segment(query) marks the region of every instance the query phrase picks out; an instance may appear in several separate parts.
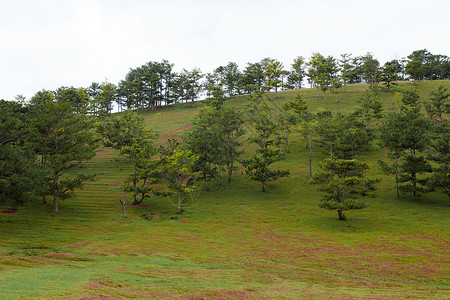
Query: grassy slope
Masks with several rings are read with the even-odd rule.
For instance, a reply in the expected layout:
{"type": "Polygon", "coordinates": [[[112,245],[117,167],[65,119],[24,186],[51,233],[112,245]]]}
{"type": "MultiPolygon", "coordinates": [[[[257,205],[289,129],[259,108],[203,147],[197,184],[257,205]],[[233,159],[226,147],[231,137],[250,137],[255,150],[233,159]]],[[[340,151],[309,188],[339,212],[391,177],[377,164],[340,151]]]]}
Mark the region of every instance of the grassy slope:
{"type": "MultiPolygon", "coordinates": [[[[147,200],[144,207],[127,207],[128,219],[122,219],[119,200],[123,195],[119,188],[128,168],[115,150],[101,149],[95,159],[86,164],[83,171],[98,174],[98,180],[88,184],[72,198],[61,203],[60,213],[54,214],[50,205],[35,202],[27,204],[14,214],[0,214],[0,299],[28,298],[88,298],[109,297],[168,298],[172,297],[209,298],[354,298],[448,298],[449,268],[448,200],[440,194],[427,194],[415,202],[407,195],[395,199],[392,179],[381,175],[375,167],[371,170],[374,176],[383,178],[375,197],[365,200],[370,206],[364,210],[348,212],[349,221],[338,221],[335,211],[320,210],[317,205],[320,196],[315,187],[303,183],[307,175],[307,154],[301,137],[293,133],[291,153],[278,166],[291,169],[291,177],[269,184],[269,193],[260,193],[260,185],[247,179],[238,171],[231,186],[227,184],[210,192],[196,192],[186,205],[186,212],[180,219],[176,219],[174,200],[164,197],[147,200]]],[[[182,135],[197,114],[197,109],[179,106],[145,114],[147,124],[161,132],[161,140],[182,135]]],[[[350,111],[356,106],[356,100],[365,89],[365,85],[347,86],[347,93],[340,96],[339,104],[329,94],[326,104],[321,94],[317,98],[315,90],[307,89],[301,91],[313,110],[350,111]]],[[[423,100],[439,83],[449,86],[450,82],[420,82],[419,89],[423,100]]],[[[284,102],[295,96],[296,91],[287,91],[271,101],[275,110],[284,102]]],[[[360,159],[373,162],[386,154],[375,149],[360,159]]],[[[395,97],[395,92],[381,91],[385,106],[389,108],[395,97]]],[[[228,103],[244,111],[248,102],[244,96],[228,103]]],[[[410,88],[410,83],[394,88],[398,91],[410,88]]],[[[322,157],[317,153],[315,162],[322,157]]]]}

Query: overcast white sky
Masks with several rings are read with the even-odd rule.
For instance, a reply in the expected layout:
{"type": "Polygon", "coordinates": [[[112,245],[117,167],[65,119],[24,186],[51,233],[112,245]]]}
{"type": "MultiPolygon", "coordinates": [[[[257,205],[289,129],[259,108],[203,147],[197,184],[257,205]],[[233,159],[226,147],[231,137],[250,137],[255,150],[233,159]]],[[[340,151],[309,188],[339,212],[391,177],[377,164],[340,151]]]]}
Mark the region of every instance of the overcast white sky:
{"type": "Polygon", "coordinates": [[[206,73],[233,60],[243,69],[247,62],[256,62],[266,57],[279,59],[288,70],[292,60],[297,56],[311,57],[312,52],[338,57],[343,53],[351,53],[356,56],[371,52],[382,63],[394,58],[405,57],[413,51],[426,48],[432,53],[450,55],[450,0],[308,0],[228,0],[224,1],[204,0],[147,0],[0,0],[0,99],[11,100],[18,94],[22,94],[28,98],[38,91],[44,89],[53,90],[61,86],[87,87],[92,81],[118,83],[129,70],[151,61],[166,59],[175,64],[175,70],[199,68],[206,73]]]}

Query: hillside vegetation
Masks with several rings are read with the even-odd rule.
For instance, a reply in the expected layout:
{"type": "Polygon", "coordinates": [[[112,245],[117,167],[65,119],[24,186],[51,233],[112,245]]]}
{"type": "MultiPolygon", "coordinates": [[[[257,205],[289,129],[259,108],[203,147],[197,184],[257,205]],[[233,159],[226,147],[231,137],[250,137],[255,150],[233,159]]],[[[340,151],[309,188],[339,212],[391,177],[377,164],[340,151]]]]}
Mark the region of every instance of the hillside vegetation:
{"type": "MultiPolygon", "coordinates": [[[[200,184],[183,205],[184,214],[177,214],[176,196],[152,196],[138,205],[126,207],[127,218],[122,218],[123,181],[131,169],[127,161],[116,149],[101,147],[93,159],[82,165],[83,173],[95,176],[95,180],[87,183],[70,198],[59,202],[59,213],[54,213],[54,206],[35,199],[15,211],[7,204],[0,207],[0,273],[0,299],[110,299],[135,298],[234,299],[362,298],[379,299],[425,298],[449,299],[449,208],[447,195],[436,192],[424,193],[414,199],[408,192],[396,197],[394,177],[383,173],[376,162],[381,159],[389,161],[386,150],[374,143],[370,151],[357,155],[358,159],[370,164],[369,178],[381,178],[372,197],[366,198],[367,208],[348,212],[346,221],[339,221],[335,213],[318,207],[321,195],[317,185],[308,184],[308,151],[304,137],[293,128],[290,139],[290,151],[284,160],[274,163],[276,168],[289,169],[291,175],[268,184],[268,192],[262,193],[260,183],[247,179],[243,166],[239,165],[230,184],[223,178],[220,186],[216,180],[210,180],[210,191],[205,191],[200,184]]],[[[326,99],[314,89],[291,90],[268,94],[272,114],[277,114],[284,103],[294,99],[299,92],[313,113],[320,111],[349,112],[359,107],[358,101],[369,87],[367,83],[346,86],[346,92],[338,94],[338,102],[330,94],[326,99]]],[[[146,127],[158,131],[157,145],[163,145],[168,138],[180,139],[189,131],[204,102],[198,101],[191,107],[179,104],[152,111],[140,112],[146,127]]],[[[450,88],[449,80],[438,81],[403,82],[389,90],[381,87],[378,91],[385,113],[396,108],[399,93],[416,86],[421,99],[426,99],[440,85],[450,88]]],[[[224,104],[241,111],[244,116],[243,158],[248,158],[256,146],[247,140],[254,132],[250,119],[248,96],[236,96],[224,104]]],[[[314,173],[326,155],[315,146],[312,165],[314,173]]],[[[133,202],[129,194],[126,202],[133,202]]]]}

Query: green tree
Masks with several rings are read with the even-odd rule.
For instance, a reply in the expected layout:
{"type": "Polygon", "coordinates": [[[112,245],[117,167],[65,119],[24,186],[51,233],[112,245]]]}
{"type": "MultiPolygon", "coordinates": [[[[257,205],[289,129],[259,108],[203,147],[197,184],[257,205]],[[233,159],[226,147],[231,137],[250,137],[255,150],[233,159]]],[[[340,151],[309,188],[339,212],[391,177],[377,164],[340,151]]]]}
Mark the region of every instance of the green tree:
{"type": "Polygon", "coordinates": [[[450,123],[447,121],[443,121],[442,123],[438,123],[433,126],[430,142],[427,151],[429,159],[434,162],[433,172],[428,181],[428,186],[433,190],[441,191],[448,196],[450,205],[450,123]]]}
{"type": "Polygon", "coordinates": [[[366,122],[363,121],[358,113],[352,113],[344,114],[338,113],[336,116],[336,126],[338,126],[340,133],[336,142],[335,151],[339,158],[353,159],[357,153],[367,152],[371,146],[371,142],[374,140],[375,136],[372,129],[368,127],[366,122]]]}
{"type": "Polygon", "coordinates": [[[348,71],[348,77],[349,83],[361,83],[363,82],[364,74],[364,67],[363,69],[364,61],[364,57],[362,56],[359,56],[351,58],[351,62],[350,67],[348,71]]]}
{"type": "Polygon", "coordinates": [[[302,87],[302,82],[305,75],[305,59],[301,56],[297,56],[294,60],[292,64],[291,63],[292,70],[289,75],[288,79],[289,85],[293,87],[294,88],[301,89],[302,87]]]}
{"type": "Polygon", "coordinates": [[[337,74],[336,74],[332,77],[331,84],[332,90],[331,90],[334,95],[335,93],[335,99],[336,103],[338,103],[338,99],[339,91],[343,84],[341,80],[337,74]]]}
{"type": "Polygon", "coordinates": [[[36,155],[32,150],[16,146],[11,143],[0,145],[0,204],[11,203],[15,206],[18,204],[23,204],[28,200],[32,198],[37,191],[38,193],[44,183],[43,179],[45,175],[45,169],[39,167],[36,155]]]}
{"type": "Polygon", "coordinates": [[[399,175],[398,182],[405,183],[398,188],[407,192],[412,192],[415,199],[419,192],[426,191],[425,185],[426,187],[427,179],[422,177],[423,175],[432,171],[431,166],[421,154],[429,143],[429,139],[428,132],[431,127],[431,122],[423,117],[420,113],[412,110],[406,110],[400,115],[404,119],[403,123],[405,124],[402,133],[401,141],[404,148],[407,153],[402,163],[399,167],[399,175]]]}
{"type": "Polygon", "coordinates": [[[89,100],[89,95],[86,90],[82,88],[66,87],[61,87],[52,93],[56,101],[67,101],[72,103],[74,107],[74,111],[78,113],[84,113],[88,110],[90,101],[89,100]]]}
{"type": "Polygon", "coordinates": [[[158,169],[160,160],[154,157],[157,151],[153,145],[151,140],[140,140],[129,146],[123,146],[119,152],[128,159],[132,168],[132,172],[125,181],[124,190],[126,193],[131,192],[133,196],[133,205],[140,204],[145,199],[150,197],[150,193],[154,190],[151,184],[155,184],[160,182],[160,173],[158,169]]]}
{"type": "Polygon", "coordinates": [[[340,87],[339,84],[340,81],[337,75],[338,70],[338,66],[335,58],[329,56],[321,61],[319,65],[319,73],[317,78],[317,82],[321,89],[324,94],[324,100],[326,100],[326,91],[331,87],[336,86],[340,87]]]}
{"type": "Polygon", "coordinates": [[[408,59],[405,69],[407,74],[408,74],[414,79],[414,83],[417,80],[422,80],[426,74],[427,72],[426,67],[426,63],[429,58],[430,58],[431,54],[428,50],[424,49],[422,50],[418,50],[414,51],[407,57],[408,59]]]}
{"type": "Polygon", "coordinates": [[[316,124],[314,123],[315,119],[315,116],[309,112],[309,107],[306,101],[302,97],[300,93],[298,93],[295,99],[290,101],[289,104],[290,107],[296,115],[297,119],[296,123],[298,124],[300,132],[301,132],[307,142],[307,146],[309,149],[309,176],[312,176],[312,153],[313,155],[312,147],[313,137],[315,130],[316,124]]]}
{"type": "Polygon", "coordinates": [[[343,128],[339,127],[338,121],[332,114],[330,111],[321,111],[316,114],[317,124],[315,130],[317,133],[318,137],[317,141],[323,150],[329,151],[331,160],[334,157],[339,136],[341,133],[343,128]]]}
{"type": "Polygon", "coordinates": [[[98,102],[101,110],[105,112],[106,114],[110,114],[112,111],[113,103],[116,101],[117,97],[117,88],[114,84],[106,82],[103,82],[100,86],[100,91],[97,97],[98,97],[98,102]]]}
{"type": "Polygon", "coordinates": [[[82,113],[77,113],[78,108],[75,102],[61,98],[57,101],[48,100],[36,102],[38,103],[31,106],[32,111],[32,117],[30,121],[30,125],[33,130],[28,139],[28,144],[41,156],[42,162],[49,170],[50,174],[47,179],[48,192],[53,196],[54,211],[58,213],[58,200],[69,197],[75,189],[81,187],[83,182],[93,178],[82,173],[69,176],[66,175],[68,170],[77,168],[82,162],[90,159],[95,156],[97,146],[98,138],[95,133],[95,127],[92,118],[82,113]]]}
{"type": "Polygon", "coordinates": [[[275,59],[268,58],[264,58],[261,63],[264,69],[264,74],[266,77],[266,84],[265,88],[268,90],[274,89],[275,91],[276,97],[278,97],[278,89],[281,85],[282,81],[281,80],[282,75],[286,72],[283,70],[283,66],[284,67],[282,63],[275,59]]]}
{"type": "Polygon", "coordinates": [[[201,109],[197,118],[193,123],[192,129],[185,136],[184,141],[187,147],[193,154],[197,155],[197,160],[195,161],[194,168],[195,171],[201,172],[204,181],[205,189],[209,191],[208,180],[208,176],[214,177],[218,174],[217,165],[222,155],[223,155],[224,141],[224,137],[222,133],[221,128],[217,121],[217,111],[211,106],[206,106],[201,109]]]}
{"type": "Polygon", "coordinates": [[[307,64],[308,68],[307,75],[311,84],[317,88],[317,96],[319,96],[320,80],[322,72],[323,72],[322,67],[323,66],[325,61],[325,57],[324,56],[317,52],[318,53],[313,53],[308,63],[307,64]]]}
{"type": "Polygon", "coordinates": [[[180,75],[178,83],[178,88],[181,98],[185,100],[186,106],[190,100],[192,106],[195,100],[197,100],[202,90],[202,85],[200,81],[204,76],[199,68],[195,68],[190,71],[183,69],[180,75]]]}
{"type": "Polygon", "coordinates": [[[450,95],[447,91],[447,88],[442,85],[439,85],[437,90],[430,92],[430,100],[424,102],[424,105],[429,117],[431,120],[442,121],[443,114],[450,113],[450,104],[448,100],[450,95]]]}
{"type": "Polygon", "coordinates": [[[363,120],[369,125],[373,119],[378,120],[383,117],[382,111],[383,113],[383,105],[381,100],[377,93],[369,90],[365,92],[365,94],[355,101],[361,106],[355,110],[356,112],[361,115],[363,120]]]}
{"type": "Polygon", "coordinates": [[[226,166],[228,178],[228,182],[231,183],[232,179],[233,171],[235,170],[234,163],[240,156],[243,152],[241,149],[242,143],[241,138],[245,133],[243,126],[244,122],[241,114],[232,108],[223,108],[220,112],[219,119],[218,117],[219,122],[218,123],[221,128],[222,135],[224,143],[223,142],[224,147],[221,158],[222,163],[226,166]]]}
{"type": "Polygon", "coordinates": [[[105,121],[98,126],[98,131],[104,138],[104,146],[120,150],[122,147],[129,146],[144,140],[154,138],[155,132],[149,129],[145,129],[144,118],[140,116],[135,112],[131,110],[127,110],[123,116],[117,118],[113,117],[105,121]]]}
{"type": "Polygon", "coordinates": [[[364,172],[369,169],[368,164],[357,160],[329,159],[325,159],[321,164],[319,170],[313,177],[310,182],[322,184],[320,190],[324,192],[319,207],[331,210],[337,210],[339,219],[344,221],[346,218],[344,214],[345,210],[361,209],[367,207],[367,205],[356,200],[360,197],[368,195],[371,191],[375,190],[374,184],[377,180],[368,179],[364,177],[364,172]]]}
{"type": "Polygon", "coordinates": [[[341,58],[338,62],[342,73],[341,75],[342,81],[344,88],[344,94],[346,91],[346,86],[350,79],[350,72],[352,68],[351,61],[351,54],[345,53],[346,54],[341,54],[341,58]]]}
{"type": "Polygon", "coordinates": [[[420,97],[416,88],[412,88],[412,89],[404,91],[402,94],[401,99],[402,106],[401,109],[404,110],[412,110],[416,112],[417,113],[419,113],[421,108],[421,102],[420,97]]]}
{"type": "Polygon", "coordinates": [[[237,64],[233,62],[229,62],[226,67],[225,67],[223,80],[225,84],[226,90],[227,93],[229,97],[232,97],[238,94],[240,94],[240,89],[241,73],[237,64]]]}
{"type": "Polygon", "coordinates": [[[162,167],[163,169],[161,174],[163,179],[163,186],[167,191],[167,193],[176,193],[178,197],[177,208],[177,213],[181,214],[183,211],[181,205],[185,198],[195,190],[194,180],[197,174],[194,170],[194,163],[199,158],[190,151],[191,150],[182,149],[180,145],[176,146],[174,149],[170,149],[170,143],[167,148],[163,148],[163,153],[165,153],[162,159],[162,167]]]}
{"type": "Polygon", "coordinates": [[[379,78],[379,80],[385,84],[389,91],[391,87],[393,85],[394,85],[399,78],[398,74],[397,74],[395,69],[396,67],[393,62],[388,62],[380,69],[379,78]]]}
{"type": "Polygon", "coordinates": [[[23,143],[29,130],[28,125],[28,121],[29,115],[26,107],[15,101],[8,101],[0,100],[0,137],[0,203],[4,204],[9,202],[14,205],[22,204],[40,190],[40,187],[44,184],[43,180],[45,173],[37,161],[37,157],[35,152],[23,146],[23,143]]]}
{"type": "Polygon", "coordinates": [[[274,163],[283,159],[284,155],[279,147],[275,146],[272,137],[276,132],[277,126],[270,115],[270,110],[267,101],[261,101],[259,107],[255,113],[254,123],[256,134],[250,140],[256,143],[259,147],[249,160],[243,160],[242,164],[246,169],[246,173],[249,178],[253,180],[260,181],[262,184],[262,189],[265,193],[267,183],[289,175],[289,170],[273,170],[269,167],[274,163]]]}
{"type": "Polygon", "coordinates": [[[373,57],[372,53],[367,53],[363,58],[363,65],[362,67],[365,81],[370,84],[372,91],[374,88],[378,81],[378,75],[379,61],[373,57]]]}
{"type": "Polygon", "coordinates": [[[265,84],[265,78],[263,66],[260,62],[255,63],[248,63],[248,64],[243,73],[242,78],[241,88],[249,94],[251,95],[255,92],[262,92],[263,88],[265,84]]]}
{"type": "Polygon", "coordinates": [[[294,126],[297,122],[297,116],[293,113],[291,111],[291,107],[289,103],[284,103],[281,107],[281,109],[279,115],[279,125],[281,130],[282,136],[280,136],[280,139],[284,145],[284,150],[288,153],[290,152],[289,145],[289,134],[291,131],[292,126],[294,126]]]}
{"type": "Polygon", "coordinates": [[[243,165],[246,169],[246,173],[249,178],[256,181],[260,181],[262,184],[262,191],[266,193],[266,186],[268,182],[274,181],[281,177],[285,177],[289,175],[289,170],[273,170],[269,167],[272,164],[285,158],[280,148],[275,146],[272,144],[262,148],[258,149],[254,155],[249,159],[242,161],[243,165]]]}
{"type": "Polygon", "coordinates": [[[386,114],[383,119],[379,128],[379,141],[380,145],[388,150],[388,157],[394,160],[393,164],[391,166],[380,160],[379,163],[385,173],[395,175],[396,195],[398,197],[400,196],[399,191],[399,176],[398,178],[399,170],[399,160],[404,153],[405,149],[402,142],[403,136],[403,131],[406,125],[407,127],[406,120],[402,113],[391,112],[386,114]]]}

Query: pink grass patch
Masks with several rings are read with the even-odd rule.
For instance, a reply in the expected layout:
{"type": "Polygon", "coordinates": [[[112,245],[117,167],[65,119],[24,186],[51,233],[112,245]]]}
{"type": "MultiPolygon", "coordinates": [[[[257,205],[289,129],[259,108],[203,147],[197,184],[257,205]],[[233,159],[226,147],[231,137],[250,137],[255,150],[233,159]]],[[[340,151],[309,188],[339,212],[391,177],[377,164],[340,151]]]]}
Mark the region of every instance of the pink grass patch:
{"type": "Polygon", "coordinates": [[[67,245],[66,248],[80,248],[88,245],[92,243],[94,241],[85,241],[83,242],[82,242],[70,245],[67,245]]]}
{"type": "Polygon", "coordinates": [[[46,257],[63,260],[76,260],[74,261],[83,260],[90,260],[90,258],[78,255],[65,253],[52,253],[47,255],[46,256],[46,257]]]}
{"type": "Polygon", "coordinates": [[[18,210],[16,209],[12,209],[10,210],[2,210],[1,213],[8,214],[16,213],[18,210]]]}
{"type": "Polygon", "coordinates": [[[18,260],[23,262],[28,263],[32,265],[59,265],[63,264],[61,262],[51,258],[45,257],[38,256],[34,257],[22,257],[18,258],[18,260]]]}

